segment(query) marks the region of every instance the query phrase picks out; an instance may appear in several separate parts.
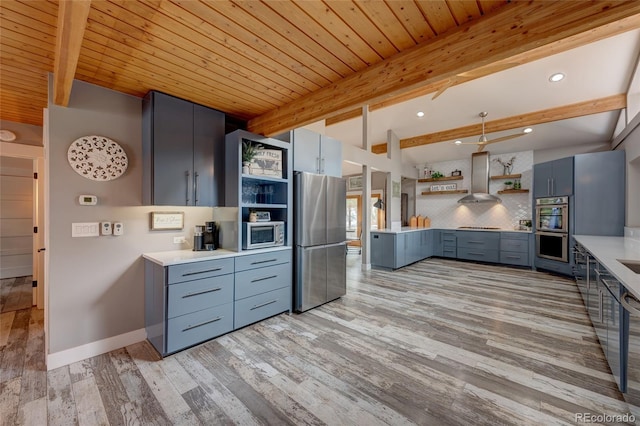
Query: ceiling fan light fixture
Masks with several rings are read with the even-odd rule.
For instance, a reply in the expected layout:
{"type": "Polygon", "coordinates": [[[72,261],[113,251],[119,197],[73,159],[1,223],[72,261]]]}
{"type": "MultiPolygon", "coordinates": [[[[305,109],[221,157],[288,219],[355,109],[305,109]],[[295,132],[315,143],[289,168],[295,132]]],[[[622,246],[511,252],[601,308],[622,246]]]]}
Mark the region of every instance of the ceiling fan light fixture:
{"type": "Polygon", "coordinates": [[[416,115],[420,118],[424,116],[426,114],[422,111],[418,111],[416,115]]]}
{"type": "Polygon", "coordinates": [[[561,73],[554,73],[549,77],[549,81],[552,82],[558,82],[564,79],[565,78],[565,74],[561,73]]]}
{"type": "Polygon", "coordinates": [[[524,129],[523,128],[523,133],[528,134],[533,132],[533,129],[529,127],[528,127],[524,129]]]}

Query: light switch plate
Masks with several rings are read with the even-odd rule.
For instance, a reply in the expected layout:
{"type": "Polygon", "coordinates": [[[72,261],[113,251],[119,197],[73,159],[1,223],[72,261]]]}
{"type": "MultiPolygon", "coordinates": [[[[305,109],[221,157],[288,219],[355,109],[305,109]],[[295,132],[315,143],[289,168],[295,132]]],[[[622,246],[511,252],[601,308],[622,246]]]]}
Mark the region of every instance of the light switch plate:
{"type": "Polygon", "coordinates": [[[92,222],[90,223],[72,223],[72,237],[95,237],[100,235],[99,230],[99,222],[92,222]]]}

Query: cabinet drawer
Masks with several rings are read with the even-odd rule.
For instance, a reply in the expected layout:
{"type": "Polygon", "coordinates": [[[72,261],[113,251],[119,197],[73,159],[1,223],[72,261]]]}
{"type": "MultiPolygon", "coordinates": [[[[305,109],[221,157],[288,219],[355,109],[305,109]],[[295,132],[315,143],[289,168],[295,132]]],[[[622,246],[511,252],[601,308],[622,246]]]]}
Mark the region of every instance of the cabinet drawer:
{"type": "Polygon", "coordinates": [[[528,241],[529,237],[531,234],[530,233],[522,232],[501,232],[501,238],[503,239],[516,240],[523,240],[528,241]]]}
{"type": "Polygon", "coordinates": [[[183,264],[171,266],[168,267],[168,272],[167,283],[171,284],[227,274],[230,274],[234,272],[234,258],[223,258],[225,259],[210,260],[183,264]]]}
{"type": "Polygon", "coordinates": [[[528,253],[528,248],[529,244],[528,240],[501,239],[500,244],[500,250],[504,251],[508,251],[524,253],[528,253]]]}
{"type": "Polygon", "coordinates": [[[279,251],[240,256],[236,257],[235,262],[235,270],[236,272],[284,263],[291,263],[291,249],[279,251]]]}
{"type": "Polygon", "coordinates": [[[236,329],[261,320],[279,313],[290,310],[292,301],[291,292],[291,287],[286,287],[280,289],[243,299],[235,302],[234,323],[236,329]]]}
{"type": "Polygon", "coordinates": [[[513,265],[526,266],[530,266],[528,252],[522,252],[500,251],[500,263],[513,265]]]}
{"type": "Polygon", "coordinates": [[[457,250],[455,246],[451,247],[452,246],[449,247],[445,246],[442,251],[442,256],[445,257],[452,258],[456,258],[457,256],[457,250]]]}
{"type": "Polygon", "coordinates": [[[207,340],[228,332],[233,329],[233,313],[234,307],[232,302],[224,305],[218,306],[211,308],[169,319],[167,325],[167,353],[171,353],[207,340]]]}
{"type": "Polygon", "coordinates": [[[171,318],[193,312],[223,304],[233,302],[234,278],[233,273],[221,276],[208,278],[175,284],[168,287],[167,317],[171,318]]]}
{"type": "Polygon", "coordinates": [[[475,248],[458,247],[457,252],[458,259],[476,260],[478,261],[498,263],[500,258],[498,250],[491,250],[475,248]]]}
{"type": "Polygon", "coordinates": [[[469,248],[477,248],[493,250],[498,250],[500,246],[500,234],[496,232],[459,232],[457,236],[457,244],[458,248],[464,247],[469,248]]]}
{"type": "Polygon", "coordinates": [[[284,287],[291,287],[292,274],[290,262],[283,264],[266,267],[238,272],[235,276],[235,300],[241,299],[270,291],[284,287]]]}

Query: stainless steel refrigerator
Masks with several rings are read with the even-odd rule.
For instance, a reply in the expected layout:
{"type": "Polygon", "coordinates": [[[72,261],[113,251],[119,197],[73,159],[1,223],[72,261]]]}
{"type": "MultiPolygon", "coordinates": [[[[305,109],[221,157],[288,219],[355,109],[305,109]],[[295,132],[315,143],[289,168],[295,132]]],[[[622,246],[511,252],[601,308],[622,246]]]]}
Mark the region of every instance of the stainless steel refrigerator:
{"type": "Polygon", "coordinates": [[[298,312],[302,312],[338,298],[346,294],[346,179],[303,172],[295,172],[294,179],[294,237],[295,241],[294,296],[294,309],[298,312]]]}

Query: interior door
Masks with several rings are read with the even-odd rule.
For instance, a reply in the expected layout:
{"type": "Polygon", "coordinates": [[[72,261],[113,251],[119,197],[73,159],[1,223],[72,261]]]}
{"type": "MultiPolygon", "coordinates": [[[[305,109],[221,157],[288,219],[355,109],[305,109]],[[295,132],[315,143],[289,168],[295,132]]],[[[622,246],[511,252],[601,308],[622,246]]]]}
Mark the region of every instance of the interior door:
{"type": "Polygon", "coordinates": [[[340,297],[346,294],[346,244],[344,243],[335,244],[326,246],[327,256],[327,293],[326,300],[330,301],[340,297]]]}
{"type": "MultiPolygon", "coordinates": [[[[325,246],[307,247],[296,247],[296,276],[295,295],[295,311],[302,312],[325,303],[327,299],[327,250],[325,246]]],[[[343,245],[343,255],[345,250],[343,245]]]]}

